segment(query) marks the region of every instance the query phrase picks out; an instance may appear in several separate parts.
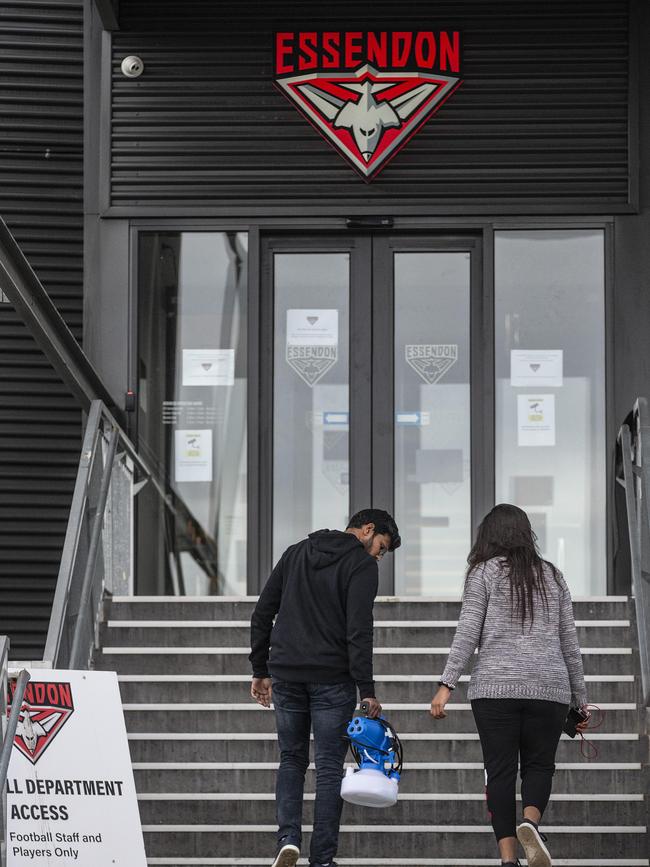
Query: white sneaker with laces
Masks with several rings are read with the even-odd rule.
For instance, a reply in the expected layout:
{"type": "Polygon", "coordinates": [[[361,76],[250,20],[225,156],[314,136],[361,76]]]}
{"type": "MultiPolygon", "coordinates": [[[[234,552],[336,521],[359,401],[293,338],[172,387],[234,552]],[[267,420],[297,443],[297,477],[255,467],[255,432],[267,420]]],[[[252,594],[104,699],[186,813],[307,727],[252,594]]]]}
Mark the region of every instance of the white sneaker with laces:
{"type": "Polygon", "coordinates": [[[528,867],[552,867],[552,862],[550,854],[545,845],[546,837],[542,835],[531,821],[524,820],[516,829],[516,834],[519,841],[524,849],[527,861],[528,867]]]}
{"type": "Polygon", "coordinates": [[[298,847],[292,844],[285,844],[280,849],[271,867],[295,867],[300,855],[300,851],[298,847]]]}

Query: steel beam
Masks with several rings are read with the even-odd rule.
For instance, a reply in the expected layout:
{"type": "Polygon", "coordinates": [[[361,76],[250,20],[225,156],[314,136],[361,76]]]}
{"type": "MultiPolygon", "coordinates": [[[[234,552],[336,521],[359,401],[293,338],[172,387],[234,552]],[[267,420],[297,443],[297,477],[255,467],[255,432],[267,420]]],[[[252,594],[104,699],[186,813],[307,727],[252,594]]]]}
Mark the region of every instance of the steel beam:
{"type": "Polygon", "coordinates": [[[97,12],[101,21],[103,29],[109,31],[115,31],[119,30],[119,23],[117,15],[116,6],[111,0],[93,0],[97,12]]]}

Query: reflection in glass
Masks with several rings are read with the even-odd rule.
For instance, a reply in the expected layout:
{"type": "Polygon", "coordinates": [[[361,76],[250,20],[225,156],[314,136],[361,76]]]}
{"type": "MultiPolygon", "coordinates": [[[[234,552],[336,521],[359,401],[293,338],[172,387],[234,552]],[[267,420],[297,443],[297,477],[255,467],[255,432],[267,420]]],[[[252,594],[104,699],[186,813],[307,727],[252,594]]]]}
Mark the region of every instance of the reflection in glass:
{"type": "Polygon", "coordinates": [[[606,505],[604,321],[604,235],[600,230],[569,230],[561,231],[498,231],[495,238],[496,501],[514,502],[528,512],[543,555],[557,564],[575,594],[594,594],[606,592],[606,505]],[[525,355],[529,350],[544,350],[546,355],[525,355]]]}
{"type": "Polygon", "coordinates": [[[176,232],[144,233],[139,236],[139,341],[138,435],[141,452],[157,465],[168,486],[171,508],[166,508],[149,484],[138,495],[138,549],[137,580],[139,593],[246,594],[246,502],[247,378],[246,359],[247,235],[243,233],[176,232]]]}
{"type": "Polygon", "coordinates": [[[395,514],[404,544],[395,554],[395,593],[405,595],[460,593],[471,534],[470,398],[470,253],[410,252],[394,254],[395,297],[395,514]]]}
{"type": "Polygon", "coordinates": [[[276,253],[274,257],[275,325],[274,335],[273,538],[273,557],[275,562],[287,547],[319,528],[344,528],[347,522],[349,509],[349,253],[276,253]]]}

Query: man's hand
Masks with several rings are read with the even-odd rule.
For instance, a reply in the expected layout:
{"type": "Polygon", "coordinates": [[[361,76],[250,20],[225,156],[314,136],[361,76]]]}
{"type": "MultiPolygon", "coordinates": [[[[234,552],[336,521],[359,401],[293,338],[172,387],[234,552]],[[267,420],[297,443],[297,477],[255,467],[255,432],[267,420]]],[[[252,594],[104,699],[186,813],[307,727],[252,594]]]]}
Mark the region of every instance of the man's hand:
{"type": "Polygon", "coordinates": [[[376,698],[362,698],[360,703],[363,704],[364,703],[368,706],[367,717],[372,719],[376,718],[380,716],[382,712],[382,707],[376,698]]]}
{"type": "Polygon", "coordinates": [[[251,688],[251,696],[256,702],[264,707],[269,708],[272,700],[272,681],[270,677],[266,677],[262,678],[258,677],[253,677],[251,688]]]}
{"type": "Polygon", "coordinates": [[[444,709],[451,695],[451,690],[446,687],[441,686],[436,694],[433,698],[431,704],[431,715],[436,719],[442,719],[446,717],[446,714],[444,709]]]}

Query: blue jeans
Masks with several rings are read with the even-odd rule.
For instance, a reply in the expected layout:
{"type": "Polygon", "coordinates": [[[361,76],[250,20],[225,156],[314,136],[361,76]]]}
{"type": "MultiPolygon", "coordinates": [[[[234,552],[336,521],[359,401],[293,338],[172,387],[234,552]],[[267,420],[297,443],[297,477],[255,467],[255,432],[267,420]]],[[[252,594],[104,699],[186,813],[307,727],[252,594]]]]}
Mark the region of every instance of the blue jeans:
{"type": "Polygon", "coordinates": [[[316,774],[316,795],[314,811],[314,828],[311,840],[310,863],[314,865],[330,863],[336,854],[342,806],[340,791],[344,762],[348,747],[345,737],[347,724],[353,716],[356,705],[356,689],[353,683],[326,684],[289,682],[273,678],[273,696],[280,753],[280,762],[276,787],[276,800],[279,844],[292,843],[300,847],[305,774],[309,763],[310,730],[313,725],[316,774]]]}

